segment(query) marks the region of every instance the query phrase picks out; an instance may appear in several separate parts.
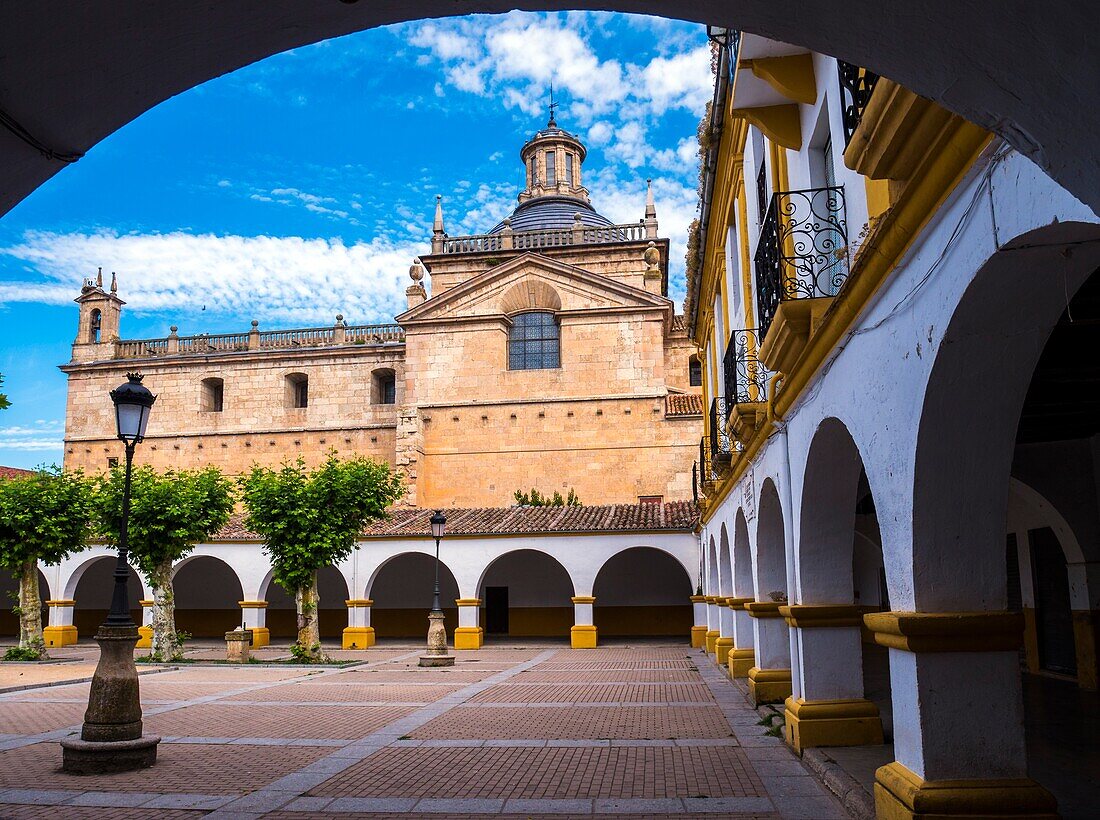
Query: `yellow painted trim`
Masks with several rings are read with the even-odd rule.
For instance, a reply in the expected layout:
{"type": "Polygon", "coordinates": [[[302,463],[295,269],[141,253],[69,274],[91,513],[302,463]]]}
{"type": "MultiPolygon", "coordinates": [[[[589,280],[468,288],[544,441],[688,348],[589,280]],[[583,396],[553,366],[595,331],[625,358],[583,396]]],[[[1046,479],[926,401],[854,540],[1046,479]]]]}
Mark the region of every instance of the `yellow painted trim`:
{"type": "Polygon", "coordinates": [[[745,611],[753,618],[781,618],[780,608],[783,604],[776,602],[769,602],[751,601],[744,604],[745,611]]]}
{"type": "Polygon", "coordinates": [[[783,702],[791,696],[792,690],[791,669],[763,669],[754,666],[748,670],[748,679],[749,697],[754,706],[766,703],[776,703],[783,702]]]}
{"type": "Polygon", "coordinates": [[[741,61],[741,67],[749,68],[755,76],[766,82],[778,92],[795,103],[812,104],[817,101],[817,93],[812,54],[807,53],[767,58],[758,58],[741,61]]]}
{"type": "Polygon", "coordinates": [[[342,633],[342,648],[346,650],[355,649],[365,649],[374,645],[376,641],[375,630],[371,627],[346,627],[342,633]]]}
{"type": "Polygon", "coordinates": [[[576,649],[589,649],[596,648],[598,643],[597,628],[593,625],[574,625],[571,629],[570,633],[571,643],[571,648],[576,649]]]}
{"type": "Polygon", "coordinates": [[[860,607],[853,605],[789,605],[778,608],[780,613],[790,627],[797,628],[857,628],[863,624],[863,613],[860,607]]]}
{"type": "Polygon", "coordinates": [[[719,630],[709,630],[705,633],[704,646],[707,654],[714,654],[715,650],[716,642],[720,635],[719,630]]]}
{"type": "Polygon", "coordinates": [[[239,601],[238,603],[241,608],[268,608],[268,601],[239,601]]]}
{"type": "Polygon", "coordinates": [[[596,599],[592,596],[573,596],[571,600],[573,604],[594,604],[596,599]]]}
{"type": "MultiPolygon", "coordinates": [[[[774,414],[780,419],[790,410],[869,301],[934,216],[940,206],[962,180],[992,139],[992,134],[957,117],[952,120],[951,135],[943,141],[941,149],[930,154],[890,210],[881,219],[855,259],[847,281],[784,382],[775,402],[774,414]]],[[[771,425],[763,425],[745,446],[744,453],[701,515],[702,524],[708,523],[748,468],[771,434],[771,425]]]]}
{"type": "Polygon", "coordinates": [[[345,602],[346,606],[350,608],[370,608],[373,604],[373,599],[346,599],[345,602]]]}
{"type": "Polygon", "coordinates": [[[716,604],[718,596],[710,595],[704,597],[707,604],[716,604]]]}
{"type": "Polygon", "coordinates": [[[897,761],[877,769],[875,776],[875,794],[876,816],[888,820],[915,820],[919,818],[935,818],[942,820],[967,817],[1032,818],[1057,820],[1056,800],[1052,794],[1029,778],[926,781],[897,761]]]}
{"type": "Polygon", "coordinates": [[[746,604],[754,601],[753,597],[731,597],[727,599],[727,606],[733,610],[744,610],[746,604]]]}
{"type": "Polygon", "coordinates": [[[743,118],[759,129],[769,140],[792,150],[800,150],[802,145],[801,125],[798,104],[791,103],[781,105],[741,108],[735,109],[732,113],[735,118],[743,118]]]}
{"type": "Polygon", "coordinates": [[[270,645],[270,630],[266,627],[247,627],[252,634],[251,648],[262,648],[270,645]]]}
{"type": "Polygon", "coordinates": [[[138,601],[143,608],[147,607],[151,607],[155,605],[155,600],[150,600],[145,599],[138,601]]]}
{"type": "Polygon", "coordinates": [[[755,666],[755,652],[753,648],[734,648],[729,653],[727,663],[727,667],[732,678],[747,678],[749,671],[755,666]]]}
{"type": "Polygon", "coordinates": [[[77,628],[73,625],[64,625],[62,626],[48,626],[43,629],[43,638],[44,642],[47,647],[61,647],[76,644],[78,637],[77,628]]]}
{"type": "Polygon", "coordinates": [[[792,695],[785,700],[785,723],[784,734],[788,744],[800,755],[805,748],[868,745],[882,744],[884,739],[882,725],[878,707],[873,702],[863,699],[807,701],[802,698],[795,699],[792,695]]]}
{"type": "Polygon", "coordinates": [[[691,595],[689,600],[693,603],[702,603],[706,601],[706,597],[701,595],[691,595]]]}
{"type": "Polygon", "coordinates": [[[483,644],[483,630],[479,627],[467,627],[459,626],[454,631],[454,646],[455,650],[475,650],[480,649],[483,644]]]}
{"type": "Polygon", "coordinates": [[[882,646],[913,652],[971,652],[1016,650],[1021,646],[1024,621],[1022,613],[989,611],[984,612],[928,613],[904,612],[887,612],[869,613],[863,616],[865,624],[874,634],[875,642],[882,646]]]}
{"type": "Polygon", "coordinates": [[[45,601],[47,606],[66,607],[70,607],[75,606],[75,601],[70,599],[54,599],[45,601]]]}
{"type": "Polygon", "coordinates": [[[691,627],[690,636],[691,647],[696,649],[705,647],[707,627],[706,625],[696,625],[691,627]]]}
{"type": "Polygon", "coordinates": [[[731,637],[719,637],[715,643],[715,658],[718,665],[723,666],[727,665],[730,651],[734,648],[734,639],[731,637]]]}
{"type": "Polygon", "coordinates": [[[134,648],[152,648],[152,639],[154,635],[154,628],[147,626],[138,627],[139,638],[134,648]]]}
{"type": "Polygon", "coordinates": [[[455,604],[460,607],[465,606],[480,606],[482,600],[478,598],[460,598],[455,600],[455,604]]]}

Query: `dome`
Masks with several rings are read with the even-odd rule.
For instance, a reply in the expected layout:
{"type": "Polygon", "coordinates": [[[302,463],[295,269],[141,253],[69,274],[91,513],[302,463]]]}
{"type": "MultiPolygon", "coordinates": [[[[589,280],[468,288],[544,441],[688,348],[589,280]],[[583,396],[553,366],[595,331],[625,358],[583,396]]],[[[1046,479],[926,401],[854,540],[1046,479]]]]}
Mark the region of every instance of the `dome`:
{"type": "MultiPolygon", "coordinates": [[[[510,216],[512,230],[517,232],[538,230],[571,228],[574,223],[574,215],[580,214],[582,223],[588,226],[613,226],[613,222],[597,212],[586,202],[577,198],[564,196],[540,196],[521,203],[510,216]]],[[[500,233],[504,226],[503,221],[489,232],[495,234],[500,233]]]]}

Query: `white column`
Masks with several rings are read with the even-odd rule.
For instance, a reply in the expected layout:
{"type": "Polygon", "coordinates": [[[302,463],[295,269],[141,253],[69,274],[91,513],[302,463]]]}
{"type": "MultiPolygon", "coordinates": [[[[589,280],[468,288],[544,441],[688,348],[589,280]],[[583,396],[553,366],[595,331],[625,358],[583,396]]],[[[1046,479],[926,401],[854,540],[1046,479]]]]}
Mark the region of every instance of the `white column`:
{"type": "Polygon", "coordinates": [[[707,629],[707,609],[705,596],[699,595],[694,595],[690,597],[692,603],[693,613],[693,625],[691,629],[691,644],[692,648],[704,648],[707,629]]]}
{"type": "Polygon", "coordinates": [[[68,599],[46,600],[49,610],[49,624],[43,631],[44,642],[47,647],[60,647],[75,644],[78,637],[76,628],[73,624],[73,614],[75,601],[68,599]]]}
{"type": "Polygon", "coordinates": [[[727,660],[727,666],[731,677],[746,678],[750,669],[755,665],[754,636],[753,619],[745,608],[745,604],[751,603],[754,599],[745,597],[740,598],[732,597],[728,599],[727,606],[731,613],[733,645],[729,652],[727,660]]]}
{"type": "Polygon", "coordinates": [[[754,621],[754,639],[755,665],[748,671],[750,698],[755,704],[783,702],[791,693],[791,671],[789,630],[779,611],[779,602],[756,602],[746,603],[746,609],[754,621]]]}
{"type": "Polygon", "coordinates": [[[571,646],[575,649],[595,648],[597,644],[597,629],[593,623],[594,607],[595,598],[591,596],[576,596],[571,599],[574,605],[574,625],[571,629],[571,646]]]}
{"type": "Polygon", "coordinates": [[[142,607],[142,625],[138,630],[140,637],[134,648],[151,648],[154,631],[153,626],[153,612],[154,600],[146,599],[142,599],[140,603],[142,607]]]}
{"type": "Polygon", "coordinates": [[[455,601],[458,608],[458,626],[455,630],[454,637],[454,646],[456,650],[477,650],[483,645],[484,630],[480,625],[480,610],[481,600],[477,598],[460,598],[455,601]]]}
{"type": "Polygon", "coordinates": [[[727,666],[729,654],[734,647],[733,626],[733,611],[729,607],[730,597],[718,597],[717,601],[719,624],[719,635],[715,643],[715,659],[719,666],[727,666]]]}
{"type": "Polygon", "coordinates": [[[714,654],[716,650],[716,643],[720,634],[719,625],[719,609],[717,605],[717,596],[713,595],[705,596],[707,615],[707,630],[705,638],[705,649],[708,654],[714,654]]]}
{"type": "Polygon", "coordinates": [[[375,632],[370,623],[370,609],[373,603],[372,599],[351,599],[345,601],[348,611],[348,625],[342,632],[342,649],[366,649],[375,644],[375,632]]]}

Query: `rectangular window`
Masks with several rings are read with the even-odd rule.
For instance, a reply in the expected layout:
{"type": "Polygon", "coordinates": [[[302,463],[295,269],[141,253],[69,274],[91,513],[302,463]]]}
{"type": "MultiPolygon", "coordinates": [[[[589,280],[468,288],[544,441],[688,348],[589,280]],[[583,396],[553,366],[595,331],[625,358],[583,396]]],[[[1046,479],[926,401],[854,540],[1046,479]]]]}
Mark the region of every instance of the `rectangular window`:
{"type": "Polygon", "coordinates": [[[202,387],[201,410],[208,412],[222,412],[223,408],[224,384],[222,379],[218,378],[207,378],[202,381],[202,387]]]}
{"type": "Polygon", "coordinates": [[[547,185],[556,185],[556,154],[552,151],[545,152],[546,178],[547,185]]]}
{"type": "Polygon", "coordinates": [[[535,158],[533,154],[528,161],[528,187],[532,186],[537,182],[536,175],[535,158]]]}
{"type": "Polygon", "coordinates": [[[639,496],[639,504],[663,504],[663,496],[659,495],[652,495],[650,496],[639,496]]]}
{"type": "Polygon", "coordinates": [[[119,463],[119,459],[116,457],[107,457],[107,465],[109,469],[117,467],[119,463]]]}
{"type": "Polygon", "coordinates": [[[574,184],[574,159],[572,153],[566,153],[566,181],[568,185],[573,186],[574,184]]]}
{"type": "Polygon", "coordinates": [[[394,377],[390,376],[382,385],[382,404],[396,404],[396,382],[394,377]]]}
{"type": "Polygon", "coordinates": [[[295,408],[306,408],[308,405],[308,381],[302,380],[295,384],[295,408]]]}

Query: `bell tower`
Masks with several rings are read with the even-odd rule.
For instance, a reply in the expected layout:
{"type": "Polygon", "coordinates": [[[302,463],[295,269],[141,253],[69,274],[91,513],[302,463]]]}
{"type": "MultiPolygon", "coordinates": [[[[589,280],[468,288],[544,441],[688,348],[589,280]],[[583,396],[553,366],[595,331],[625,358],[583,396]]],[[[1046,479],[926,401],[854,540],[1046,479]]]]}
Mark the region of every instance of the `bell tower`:
{"type": "Polygon", "coordinates": [[[77,336],[73,342],[72,357],[73,362],[84,362],[112,358],[113,344],[119,337],[121,309],[125,303],[117,295],[117,276],[112,273],[109,293],[104,289],[102,267],[94,279],[85,279],[80,296],[75,301],[80,306],[77,336]]]}
{"type": "Polygon", "coordinates": [[[520,203],[543,196],[570,197],[590,205],[589,192],[583,185],[582,165],[586,156],[586,148],[578,137],[558,127],[555,112],[557,104],[552,101],[550,105],[550,116],[546,128],[540,130],[522,147],[520,155],[525,167],[525,187],[518,197],[520,203]]]}

